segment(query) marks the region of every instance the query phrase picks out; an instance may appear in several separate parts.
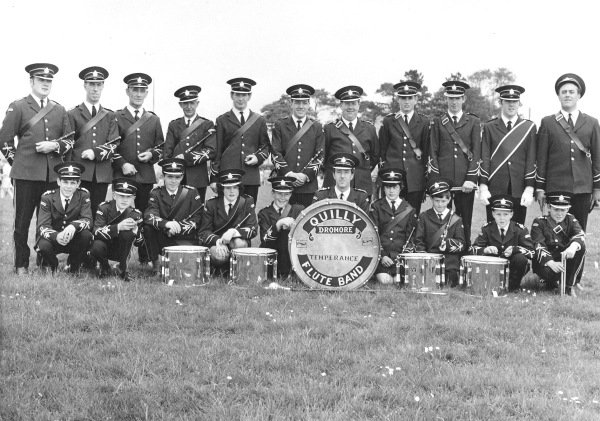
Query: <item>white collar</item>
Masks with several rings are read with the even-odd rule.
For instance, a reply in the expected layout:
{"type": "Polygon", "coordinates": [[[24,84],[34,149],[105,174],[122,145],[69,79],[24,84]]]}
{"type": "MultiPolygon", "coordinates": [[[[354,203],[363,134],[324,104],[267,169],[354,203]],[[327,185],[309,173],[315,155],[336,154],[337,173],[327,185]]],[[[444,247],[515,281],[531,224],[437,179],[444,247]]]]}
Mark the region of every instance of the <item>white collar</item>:
{"type": "MultiPolygon", "coordinates": [[[[447,207],[442,213],[442,219],[446,219],[445,218],[450,210],[447,207]]],[[[439,214],[436,210],[432,208],[432,209],[437,217],[438,213],[439,214]]]]}
{"type": "Polygon", "coordinates": [[[304,125],[307,119],[307,117],[305,114],[304,118],[302,118],[300,119],[292,114],[291,117],[293,119],[294,125],[297,125],[297,122],[300,121],[302,126],[304,125]]]}
{"type": "Polygon", "coordinates": [[[414,108],[410,113],[406,114],[401,112],[401,118],[404,119],[404,115],[408,116],[407,117],[409,123],[410,122],[412,118],[412,117],[414,114],[414,108]]]}
{"type": "Polygon", "coordinates": [[[226,209],[229,204],[235,205],[235,204],[237,200],[237,198],[235,201],[231,202],[225,197],[223,197],[226,209]]]}
{"type": "Polygon", "coordinates": [[[338,189],[337,184],[335,187],[336,198],[340,198],[339,197],[342,192],[344,194],[344,200],[347,200],[349,195],[351,191],[351,187],[350,186],[347,190],[343,192],[342,191],[338,189]]]}
{"type": "Polygon", "coordinates": [[[246,121],[248,121],[250,110],[248,107],[245,110],[241,111],[235,108],[232,108],[232,111],[237,118],[241,121],[240,118],[240,113],[242,113],[243,114],[246,121]]]}
{"type": "MultiPolygon", "coordinates": [[[[574,126],[576,123],[580,113],[579,110],[576,109],[570,113],[574,126]]],[[[569,112],[565,111],[561,109],[561,113],[562,113],[564,118],[566,122],[568,122],[568,118],[569,112]]]]}
{"type": "MultiPolygon", "coordinates": [[[[34,99],[40,107],[41,109],[41,101],[42,99],[38,97],[38,96],[33,93],[31,94],[34,99]]],[[[49,96],[43,99],[46,106],[49,102],[49,96]]]]}
{"type": "Polygon", "coordinates": [[[196,113],[193,117],[189,118],[188,117],[184,115],[183,118],[184,116],[184,121],[187,125],[188,120],[190,120],[190,125],[195,121],[198,116],[196,113]]]}
{"type": "Polygon", "coordinates": [[[165,187],[165,188],[167,192],[170,196],[172,195],[176,195],[179,189],[179,187],[176,191],[172,192],[168,190],[169,189],[165,187]]]}
{"type": "Polygon", "coordinates": [[[390,206],[391,208],[392,203],[394,203],[396,207],[397,210],[398,208],[402,202],[402,200],[399,196],[394,202],[391,202],[386,196],[386,200],[390,206]]]}
{"type": "Polygon", "coordinates": [[[87,99],[84,103],[88,110],[91,116],[92,112],[92,106],[95,106],[96,108],[96,109],[97,114],[100,110],[100,103],[94,104],[92,104],[88,102],[87,103],[87,99]]]}
{"type": "Polygon", "coordinates": [[[457,117],[457,121],[460,121],[463,115],[463,113],[462,108],[459,113],[455,114],[451,113],[449,110],[447,112],[451,119],[452,119],[453,116],[455,116],[457,117]]]}
{"type": "Polygon", "coordinates": [[[135,112],[137,109],[138,113],[138,118],[141,118],[145,111],[143,107],[136,109],[130,105],[129,106],[128,104],[126,108],[130,111],[131,115],[135,118],[135,112]]]}
{"type": "Polygon", "coordinates": [[[64,203],[66,199],[71,200],[73,197],[74,193],[69,197],[64,196],[61,192],[60,194],[61,200],[61,202],[64,206],[64,203]]]}
{"type": "Polygon", "coordinates": [[[497,229],[498,227],[498,231],[501,235],[501,233],[500,229],[504,229],[505,233],[506,234],[510,225],[510,220],[509,223],[503,228],[501,228],[496,222],[497,229]]]}
{"type": "Polygon", "coordinates": [[[343,122],[349,127],[349,124],[352,123],[354,130],[357,126],[358,119],[357,117],[353,120],[352,121],[346,120],[343,116],[342,118],[343,122]]]}
{"type": "Polygon", "coordinates": [[[512,119],[508,119],[502,114],[501,113],[501,118],[505,125],[506,126],[508,126],[508,122],[511,121],[512,123],[512,128],[514,128],[517,122],[518,118],[518,114],[511,118],[512,119]]]}

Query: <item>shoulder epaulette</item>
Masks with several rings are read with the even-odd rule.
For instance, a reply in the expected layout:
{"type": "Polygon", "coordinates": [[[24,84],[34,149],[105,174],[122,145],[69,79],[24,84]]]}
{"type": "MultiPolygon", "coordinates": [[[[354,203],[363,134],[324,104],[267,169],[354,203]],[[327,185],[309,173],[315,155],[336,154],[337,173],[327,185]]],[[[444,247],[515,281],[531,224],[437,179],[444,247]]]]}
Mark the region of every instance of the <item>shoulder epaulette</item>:
{"type": "Polygon", "coordinates": [[[218,198],[218,196],[214,196],[208,199],[207,198],[207,202],[218,198]]]}
{"type": "Polygon", "coordinates": [[[320,191],[325,191],[330,190],[330,187],[322,187],[322,188],[318,190],[320,191]]]}
{"type": "Polygon", "coordinates": [[[202,116],[197,116],[200,118],[206,121],[210,121],[211,120],[207,118],[202,116]]]}
{"type": "Polygon", "coordinates": [[[12,102],[18,102],[23,100],[27,98],[27,96],[23,97],[22,97],[15,100],[12,102]]]}
{"type": "Polygon", "coordinates": [[[136,208],[133,208],[132,212],[136,212],[140,214],[141,216],[142,212],[136,208]]]}
{"type": "Polygon", "coordinates": [[[46,191],[43,195],[45,195],[43,196],[55,193],[55,190],[50,190],[46,191]]]}
{"type": "Polygon", "coordinates": [[[491,122],[498,119],[498,117],[494,117],[486,121],[486,123],[491,122]]]}
{"type": "Polygon", "coordinates": [[[361,121],[365,123],[373,125],[373,121],[365,118],[361,118],[361,121]]]}
{"type": "Polygon", "coordinates": [[[468,112],[465,114],[471,115],[475,117],[479,118],[476,114],[469,112],[468,112]]]}
{"type": "Polygon", "coordinates": [[[148,112],[156,116],[156,113],[152,111],[148,110],[147,109],[148,112]]]}
{"type": "Polygon", "coordinates": [[[485,227],[488,226],[492,224],[492,222],[488,222],[486,223],[481,227],[485,227]]]}
{"type": "Polygon", "coordinates": [[[384,117],[396,116],[395,115],[395,113],[391,112],[389,113],[384,117]]]}
{"type": "Polygon", "coordinates": [[[278,120],[280,121],[281,120],[286,120],[286,119],[290,117],[288,116],[284,116],[282,118],[281,116],[278,120]]]}
{"type": "Polygon", "coordinates": [[[358,188],[354,188],[355,192],[356,191],[362,192],[366,194],[368,193],[363,189],[358,188]]]}
{"type": "Polygon", "coordinates": [[[73,110],[79,106],[77,105],[76,105],[71,108],[67,110],[68,112],[73,110]]]}
{"type": "Polygon", "coordinates": [[[114,111],[103,106],[101,107],[108,112],[114,113],[114,111]]]}
{"type": "Polygon", "coordinates": [[[543,215],[541,216],[540,216],[534,219],[544,219],[548,218],[544,215],[543,215]]]}
{"type": "Polygon", "coordinates": [[[194,187],[188,185],[184,185],[181,187],[184,187],[190,190],[195,189],[194,187]]]}
{"type": "Polygon", "coordinates": [[[372,203],[376,203],[385,199],[387,198],[385,196],[380,198],[379,199],[375,200],[376,201],[372,203]]]}
{"type": "Polygon", "coordinates": [[[424,117],[429,118],[429,117],[428,115],[423,113],[417,112],[417,114],[424,117]]]}
{"type": "Polygon", "coordinates": [[[98,206],[99,207],[103,205],[110,204],[110,201],[105,201],[101,202],[98,206]]]}
{"type": "Polygon", "coordinates": [[[307,118],[314,122],[318,122],[318,119],[316,117],[312,116],[307,116],[307,118]]]}
{"type": "Polygon", "coordinates": [[[160,185],[158,185],[154,187],[151,191],[153,191],[161,188],[163,186],[160,185]]]}
{"type": "Polygon", "coordinates": [[[89,195],[89,190],[88,190],[85,188],[80,186],[79,188],[78,186],[78,190],[81,190],[87,192],[89,195]]]}
{"type": "Polygon", "coordinates": [[[525,229],[525,226],[523,224],[516,222],[515,223],[516,225],[522,229],[525,229]]]}

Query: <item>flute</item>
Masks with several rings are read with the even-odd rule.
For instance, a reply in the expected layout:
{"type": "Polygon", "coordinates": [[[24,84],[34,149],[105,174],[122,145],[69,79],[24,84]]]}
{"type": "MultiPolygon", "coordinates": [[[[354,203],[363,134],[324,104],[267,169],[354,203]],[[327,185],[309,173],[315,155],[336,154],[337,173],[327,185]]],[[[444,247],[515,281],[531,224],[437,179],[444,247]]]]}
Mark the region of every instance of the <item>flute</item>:
{"type": "Polygon", "coordinates": [[[208,130],[209,134],[207,135],[199,141],[194,145],[185,150],[185,153],[189,153],[197,147],[202,143],[209,137],[217,131],[213,129],[210,129],[208,130]]]}

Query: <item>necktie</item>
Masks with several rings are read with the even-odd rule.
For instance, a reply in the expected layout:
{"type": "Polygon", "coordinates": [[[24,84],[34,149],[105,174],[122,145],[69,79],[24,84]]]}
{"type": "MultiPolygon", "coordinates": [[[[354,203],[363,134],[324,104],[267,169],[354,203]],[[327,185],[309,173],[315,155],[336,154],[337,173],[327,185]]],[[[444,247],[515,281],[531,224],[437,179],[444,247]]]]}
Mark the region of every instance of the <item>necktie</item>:
{"type": "Polygon", "coordinates": [[[174,199],[176,195],[174,194],[170,194],[170,196],[173,200],[174,199]]]}
{"type": "Polygon", "coordinates": [[[505,232],[504,228],[501,228],[500,231],[501,236],[501,240],[503,241],[505,236],[505,232]]]}
{"type": "Polygon", "coordinates": [[[452,115],[453,121],[454,126],[456,126],[458,122],[457,116],[454,115],[453,117],[452,115]]]}
{"type": "Polygon", "coordinates": [[[339,198],[340,200],[344,200],[344,193],[340,193],[339,198]]]}
{"type": "Polygon", "coordinates": [[[135,121],[138,121],[139,119],[138,115],[139,111],[137,110],[135,110],[135,121]]]}
{"type": "Polygon", "coordinates": [[[187,119],[187,121],[186,126],[189,127],[190,125],[191,119],[187,119]]]}
{"type": "Polygon", "coordinates": [[[392,202],[391,204],[392,214],[395,214],[396,210],[395,202],[392,202]]]}
{"type": "Polygon", "coordinates": [[[508,131],[511,131],[512,127],[512,121],[508,121],[507,127],[508,131]]]}
{"type": "Polygon", "coordinates": [[[40,100],[41,106],[42,110],[44,107],[44,100],[42,99],[40,100]]]}
{"type": "Polygon", "coordinates": [[[298,130],[301,130],[301,120],[297,120],[297,126],[298,130]]]}
{"type": "Polygon", "coordinates": [[[281,216],[283,208],[279,208],[278,211],[278,212],[281,216]]]}
{"type": "Polygon", "coordinates": [[[350,121],[349,125],[349,129],[352,133],[353,129],[353,125],[350,121]]]}
{"type": "Polygon", "coordinates": [[[96,115],[97,114],[95,105],[93,105],[92,108],[92,117],[95,117],[96,115]]]}
{"type": "Polygon", "coordinates": [[[65,201],[64,210],[66,214],[69,205],[70,199],[66,198],[65,201]]]}
{"type": "Polygon", "coordinates": [[[230,203],[228,205],[228,209],[227,214],[229,215],[231,213],[233,205],[234,204],[230,203]]]}
{"type": "Polygon", "coordinates": [[[408,119],[406,114],[405,113],[404,118],[406,125],[408,125],[408,119]]]}
{"type": "Polygon", "coordinates": [[[240,112],[241,119],[240,117],[240,119],[242,127],[245,123],[245,120],[243,112],[240,112]]]}
{"type": "Polygon", "coordinates": [[[443,215],[442,213],[438,213],[437,215],[439,220],[442,221],[443,221],[443,215]]]}
{"type": "Polygon", "coordinates": [[[572,130],[574,128],[574,124],[572,119],[572,115],[570,112],[568,115],[568,123],[572,130]]]}

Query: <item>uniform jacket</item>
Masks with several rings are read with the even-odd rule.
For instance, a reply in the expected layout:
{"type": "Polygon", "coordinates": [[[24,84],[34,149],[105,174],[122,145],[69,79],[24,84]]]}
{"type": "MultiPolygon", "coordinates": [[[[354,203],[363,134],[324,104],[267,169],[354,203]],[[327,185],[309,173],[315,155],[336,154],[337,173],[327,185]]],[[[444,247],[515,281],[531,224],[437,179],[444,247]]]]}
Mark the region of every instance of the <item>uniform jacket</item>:
{"type": "MultiPolygon", "coordinates": [[[[502,118],[498,117],[485,123],[483,127],[481,158],[482,161],[480,183],[487,184],[491,195],[506,194],[510,183],[512,196],[520,199],[525,187],[535,187],[536,159],[536,129],[535,124],[522,143],[517,148],[509,159],[507,154],[499,150],[491,160],[491,156],[508,132],[507,128],[502,118]],[[505,162],[497,171],[490,181],[489,176],[493,173],[492,162],[497,166],[497,163],[505,162]]],[[[515,126],[525,120],[518,117],[515,126]]]]}
{"type": "MultiPolygon", "coordinates": [[[[217,242],[226,231],[216,234],[215,233],[218,229],[226,225],[230,218],[225,209],[223,196],[216,196],[211,198],[206,202],[199,233],[201,243],[208,247],[215,246],[217,242]]],[[[257,235],[258,226],[254,202],[252,196],[244,195],[245,201],[244,208],[238,213],[231,227],[236,229],[240,233],[241,238],[249,241],[257,235]],[[236,228],[244,219],[248,214],[249,216],[240,226],[236,228]]],[[[240,201],[239,196],[232,210],[235,216],[240,201]]]]}
{"type": "Polygon", "coordinates": [[[329,161],[330,156],[337,153],[351,153],[359,159],[359,165],[355,170],[355,176],[351,183],[352,187],[364,190],[370,195],[372,194],[372,183],[371,172],[375,166],[379,163],[380,156],[379,149],[379,142],[375,128],[370,122],[364,121],[358,119],[353,131],[353,133],[358,140],[369,157],[369,160],[359,151],[349,137],[342,133],[336,126],[339,121],[344,125],[342,118],[335,121],[324,125],[325,143],[325,159],[326,165],[325,176],[323,186],[328,187],[335,186],[335,181],[333,177],[333,168],[329,161]]]}
{"type": "Polygon", "coordinates": [[[58,176],[53,170],[54,166],[62,162],[61,156],[70,150],[71,145],[66,142],[59,142],[59,151],[46,154],[36,152],[36,142],[55,140],[72,131],[67,113],[64,107],[57,103],[50,112],[19,139],[17,147],[14,140],[21,128],[27,124],[40,110],[39,104],[31,95],[12,102],[9,106],[0,130],[0,148],[12,167],[10,177],[14,179],[37,181],[45,181],[48,175],[51,182],[56,181],[58,176]]]}
{"type": "Polygon", "coordinates": [[[415,234],[415,246],[417,252],[436,253],[445,255],[444,260],[445,268],[449,270],[458,270],[460,266],[460,256],[464,252],[466,243],[464,235],[464,227],[461,217],[448,228],[448,232],[445,238],[446,247],[444,251],[440,250],[442,238],[435,239],[435,235],[441,228],[447,224],[451,216],[451,212],[447,213],[444,219],[440,221],[434,209],[429,209],[420,213],[415,234]]]}
{"type": "MultiPolygon", "coordinates": [[[[295,120],[290,116],[278,120],[275,124],[272,133],[272,144],[273,162],[278,171],[278,175],[283,176],[290,172],[302,173],[308,176],[309,180],[303,185],[294,189],[295,193],[314,193],[318,188],[317,175],[322,164],[325,153],[325,141],[322,127],[320,123],[313,120],[312,125],[304,135],[301,137],[286,156],[286,152],[290,140],[295,136],[298,131],[295,120]],[[311,165],[304,169],[319,149],[321,152],[311,165]]],[[[305,124],[307,124],[309,119],[307,118],[305,124]]]]}
{"type": "Polygon", "coordinates": [[[479,118],[472,114],[464,112],[455,129],[465,145],[474,155],[470,162],[459,145],[455,143],[442,121],[446,116],[451,121],[447,124],[452,124],[452,119],[447,112],[433,118],[430,135],[431,139],[429,154],[429,161],[428,176],[430,180],[439,177],[446,177],[452,179],[455,187],[461,187],[466,180],[477,184],[478,179],[479,163],[481,152],[481,124],[479,118]]]}
{"type": "Polygon", "coordinates": [[[484,225],[475,241],[469,249],[470,254],[480,255],[484,255],[484,249],[489,246],[495,246],[498,250],[498,254],[493,256],[505,258],[504,251],[511,246],[513,247],[513,255],[520,253],[524,254],[527,258],[531,260],[534,254],[533,242],[528,230],[522,224],[511,221],[506,229],[504,241],[501,238],[499,228],[494,220],[484,225]]]}
{"type": "Polygon", "coordinates": [[[56,243],[56,236],[65,229],[68,225],[72,225],[76,228],[76,232],[91,229],[92,219],[91,204],[89,192],[83,188],[79,188],[73,193],[66,214],[61,199],[59,189],[48,191],[42,195],[37,222],[37,235],[56,243]]]}
{"type": "Polygon", "coordinates": [[[417,222],[417,218],[416,211],[403,199],[393,215],[392,210],[386,198],[381,198],[373,203],[370,216],[377,229],[380,238],[381,248],[381,257],[386,256],[395,259],[399,253],[402,253],[403,247],[406,243],[417,222]],[[393,217],[405,211],[409,207],[411,207],[411,211],[395,226],[388,232],[383,232],[385,225],[391,221],[393,217]]]}
{"type": "MultiPolygon", "coordinates": [[[[282,273],[289,273],[291,269],[291,264],[288,247],[289,230],[285,230],[279,231],[276,225],[281,215],[276,211],[272,203],[271,205],[262,209],[258,214],[258,220],[260,231],[260,236],[261,242],[260,247],[267,248],[271,248],[277,250],[278,267],[278,271],[282,273]]],[[[294,219],[298,217],[304,208],[302,205],[295,204],[291,206],[288,216],[294,219]]]]}
{"type": "Polygon", "coordinates": [[[144,223],[152,226],[163,233],[167,233],[170,230],[165,225],[171,221],[177,221],[181,226],[181,232],[173,237],[174,240],[196,241],[199,227],[202,216],[202,210],[199,211],[190,218],[186,219],[190,215],[199,208],[202,208],[202,199],[198,193],[197,189],[193,187],[180,185],[174,198],[172,199],[165,186],[156,186],[150,193],[147,207],[144,213],[144,223]],[[176,207],[181,199],[183,205],[171,216],[172,209],[176,207]],[[183,199],[183,191],[188,192],[183,199]]]}
{"type": "MultiPolygon", "coordinates": [[[[383,164],[382,168],[399,168],[404,169],[407,173],[407,192],[423,191],[425,187],[426,167],[429,145],[429,135],[430,121],[427,116],[420,114],[415,111],[409,122],[408,127],[411,135],[416,145],[422,152],[421,159],[417,159],[412,147],[394,113],[388,115],[383,119],[383,123],[379,131],[379,135],[381,150],[381,160],[383,164]]],[[[399,113],[401,118],[403,119],[403,114],[399,113]]]]}
{"type": "MultiPolygon", "coordinates": [[[[261,116],[243,135],[241,139],[229,150],[224,157],[223,154],[231,144],[231,140],[236,131],[242,126],[237,116],[230,110],[217,118],[216,123],[217,155],[211,171],[212,176],[211,181],[217,181],[214,177],[219,171],[231,169],[241,169],[246,172],[242,180],[242,185],[260,185],[260,175],[259,168],[269,155],[269,145],[262,149],[260,153],[256,154],[258,160],[258,164],[253,166],[246,165],[244,161],[246,157],[255,153],[260,147],[270,144],[266,122],[265,118],[261,116]]],[[[255,113],[251,110],[248,119],[252,117],[255,113]]]]}
{"type": "Polygon", "coordinates": [[[537,266],[544,267],[549,260],[559,260],[561,252],[565,250],[573,242],[577,242],[585,253],[585,234],[575,217],[571,214],[567,214],[564,220],[559,225],[549,216],[540,216],[533,221],[531,232],[531,236],[535,249],[534,269],[537,266]]]}
{"type": "Polygon", "coordinates": [[[216,155],[216,136],[214,135],[204,140],[202,144],[188,153],[185,152],[188,148],[194,146],[202,139],[208,135],[210,129],[214,129],[214,124],[209,120],[202,117],[196,116],[195,121],[199,118],[206,120],[202,123],[189,135],[180,142],[180,134],[187,129],[185,118],[183,117],[174,120],[169,123],[164,150],[164,158],[173,158],[183,153],[183,158],[186,162],[186,182],[190,185],[197,188],[205,187],[209,185],[209,170],[207,162],[215,159],[216,155]]]}
{"type": "MultiPolygon", "coordinates": [[[[360,208],[368,215],[370,211],[370,197],[364,190],[360,189],[351,188],[348,190],[347,197],[344,197],[344,200],[354,203],[360,208]]],[[[334,187],[325,187],[315,192],[312,203],[322,200],[327,199],[339,199],[336,195],[334,187]]]]}
{"type": "Polygon", "coordinates": [[[591,151],[591,159],[587,157],[585,153],[581,152],[577,146],[552,115],[543,118],[540,127],[537,138],[537,167],[536,188],[547,191],[567,191],[576,194],[591,193],[593,189],[600,189],[600,127],[597,119],[580,112],[574,128],[574,132],[585,147],[591,151]]]}
{"type": "MultiPolygon", "coordinates": [[[[95,174],[97,183],[111,183],[113,178],[113,172],[111,164],[114,153],[120,142],[118,141],[114,142],[109,145],[104,145],[106,142],[111,141],[119,136],[117,120],[113,111],[100,106],[100,110],[105,109],[108,113],[96,125],[91,128],[78,139],[76,134],[74,138],[76,141],[71,152],[70,160],[80,163],[86,168],[81,177],[81,180],[91,182],[95,174]],[[81,158],[82,152],[91,148],[96,156],[93,161],[81,158]]],[[[72,130],[78,131],[93,118],[92,117],[86,105],[83,103],[68,111],[69,120],[72,130]]]]}
{"type": "Polygon", "coordinates": [[[147,121],[135,132],[124,139],[125,131],[135,123],[135,119],[126,107],[115,112],[118,123],[119,135],[122,137],[113,160],[114,178],[123,177],[130,177],[143,184],[154,184],[156,181],[154,165],[162,156],[162,148],[152,150],[152,159],[148,162],[142,162],[138,160],[138,155],[143,152],[160,144],[164,141],[163,133],[159,117],[149,111],[145,110],[143,114],[152,113],[152,117],[147,121]],[[135,166],[137,173],[133,176],[127,176],[123,174],[122,167],[125,163],[129,163],[135,166]]]}
{"type": "Polygon", "coordinates": [[[101,240],[106,242],[110,242],[117,239],[119,235],[118,224],[129,217],[138,222],[138,231],[135,237],[134,244],[141,245],[144,240],[142,227],[143,215],[138,209],[132,209],[127,216],[126,210],[121,213],[117,210],[115,200],[102,202],[98,207],[95,217],[92,231],[96,240],[101,240]]]}

